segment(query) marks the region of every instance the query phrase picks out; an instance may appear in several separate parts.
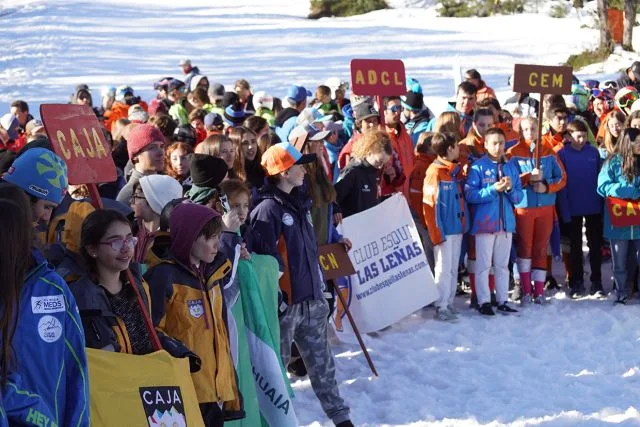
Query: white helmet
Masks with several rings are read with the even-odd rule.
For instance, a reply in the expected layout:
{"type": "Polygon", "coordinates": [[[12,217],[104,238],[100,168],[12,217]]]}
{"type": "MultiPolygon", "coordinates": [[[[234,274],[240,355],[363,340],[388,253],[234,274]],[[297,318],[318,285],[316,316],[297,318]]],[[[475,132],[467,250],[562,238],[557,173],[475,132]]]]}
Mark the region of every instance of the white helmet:
{"type": "Polygon", "coordinates": [[[273,96],[268,94],[264,91],[259,91],[253,94],[253,104],[255,108],[265,108],[269,110],[273,110],[273,96]]]}

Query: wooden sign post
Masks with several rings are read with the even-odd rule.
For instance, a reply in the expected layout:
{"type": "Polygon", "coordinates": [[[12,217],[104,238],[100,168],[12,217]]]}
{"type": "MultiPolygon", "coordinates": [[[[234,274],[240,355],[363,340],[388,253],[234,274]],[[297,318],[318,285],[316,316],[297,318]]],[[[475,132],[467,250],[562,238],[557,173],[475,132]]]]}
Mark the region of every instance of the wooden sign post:
{"type": "Polygon", "coordinates": [[[376,377],[379,376],[360,334],[343,295],[335,284],[335,279],[339,277],[348,276],[356,273],[355,269],[347,253],[345,247],[341,244],[338,243],[334,244],[325,244],[318,247],[320,265],[323,271],[325,280],[333,282],[335,291],[338,298],[343,307],[371,370],[376,377]]]}
{"type": "Polygon", "coordinates": [[[404,63],[400,60],[364,59],[353,59],[350,64],[351,72],[351,89],[354,94],[362,96],[375,96],[379,107],[380,123],[384,125],[384,113],[383,96],[400,96],[406,94],[406,81],[404,63]]]}
{"type": "Polygon", "coordinates": [[[513,87],[514,92],[521,93],[540,93],[540,98],[538,116],[538,135],[536,143],[536,168],[540,170],[540,147],[542,143],[542,122],[544,118],[543,97],[547,94],[570,94],[571,90],[573,75],[573,67],[531,65],[521,64],[515,64],[514,72],[513,87]]]}

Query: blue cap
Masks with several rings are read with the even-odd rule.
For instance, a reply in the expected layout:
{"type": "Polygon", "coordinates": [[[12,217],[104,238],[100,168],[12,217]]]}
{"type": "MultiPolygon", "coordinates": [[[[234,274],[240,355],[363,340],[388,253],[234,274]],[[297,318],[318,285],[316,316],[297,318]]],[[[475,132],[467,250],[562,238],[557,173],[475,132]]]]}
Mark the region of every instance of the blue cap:
{"type": "Polygon", "coordinates": [[[298,103],[302,102],[304,100],[308,97],[312,96],[312,93],[302,86],[293,85],[288,89],[286,97],[298,103]]]}
{"type": "Polygon", "coordinates": [[[53,152],[44,148],[34,148],[26,151],[18,157],[10,168],[2,177],[4,181],[11,183],[19,187],[29,194],[37,198],[49,201],[58,205],[63,199],[68,187],[67,167],[64,161],[53,152]]]}

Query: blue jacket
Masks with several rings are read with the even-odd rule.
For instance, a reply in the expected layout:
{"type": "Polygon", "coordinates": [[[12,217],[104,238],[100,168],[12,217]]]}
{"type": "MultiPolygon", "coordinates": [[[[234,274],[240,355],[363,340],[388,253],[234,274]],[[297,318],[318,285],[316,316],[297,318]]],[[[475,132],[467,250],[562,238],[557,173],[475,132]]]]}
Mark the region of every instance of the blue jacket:
{"type": "MultiPolygon", "coordinates": [[[[464,132],[463,137],[467,135],[472,126],[473,120],[473,115],[458,112],[455,108],[455,103],[449,102],[445,110],[447,112],[456,112],[459,114],[462,124],[464,132]]],[[[436,124],[437,117],[433,117],[429,122],[425,130],[426,131],[433,132],[436,124]]]]}
{"type": "MultiPolygon", "coordinates": [[[[67,285],[61,277],[57,275],[38,251],[33,252],[37,266],[27,274],[20,298],[20,312],[13,344],[18,363],[15,371],[22,379],[22,387],[30,393],[37,394],[51,411],[51,423],[60,426],[89,426],[89,387],[84,333],[75,300],[67,285]]],[[[12,414],[16,408],[7,407],[7,400],[3,398],[6,414],[12,414]]],[[[25,420],[13,420],[16,424],[20,425],[25,420]]],[[[31,397],[28,393],[25,397],[31,397]]]]}
{"type": "Polygon", "coordinates": [[[430,122],[434,119],[434,115],[427,107],[418,113],[418,115],[411,120],[406,123],[405,127],[412,139],[413,146],[416,147],[420,134],[424,133],[428,129],[430,122]]]}
{"type": "Polygon", "coordinates": [[[547,185],[547,193],[535,193],[529,183],[530,175],[535,166],[535,148],[526,141],[522,140],[507,151],[507,157],[514,161],[521,179],[522,187],[524,191],[524,196],[520,202],[516,204],[516,208],[530,208],[548,206],[555,206],[556,200],[556,193],[566,186],[566,174],[563,165],[551,148],[544,144],[541,147],[541,171],[543,180],[547,185]]]}
{"type": "Polygon", "coordinates": [[[469,171],[465,187],[465,197],[471,211],[471,234],[494,233],[503,231],[513,233],[516,228],[516,223],[514,207],[523,197],[523,193],[517,168],[513,161],[500,164],[491,160],[487,154],[473,163],[469,171]],[[493,185],[504,176],[510,176],[512,183],[511,191],[498,192],[493,185]]]}
{"type": "Polygon", "coordinates": [[[468,210],[463,191],[463,179],[461,169],[458,164],[438,158],[428,167],[424,181],[423,198],[423,211],[429,234],[434,245],[440,244],[446,240],[446,236],[466,233],[469,229],[468,210]]]}
{"type": "MultiPolygon", "coordinates": [[[[622,174],[622,161],[619,155],[615,154],[614,156],[605,162],[600,171],[598,178],[597,192],[603,197],[613,197],[632,200],[640,200],[640,172],[635,175],[633,182],[629,182],[626,177],[622,174]]],[[[640,226],[616,227],[612,226],[608,209],[605,209],[604,216],[604,234],[606,238],[617,240],[635,240],[640,239],[640,226]]],[[[635,170],[640,171],[638,164],[635,170]]]]}
{"type": "Polygon", "coordinates": [[[303,196],[303,191],[297,187],[292,193],[288,194],[267,183],[258,193],[253,205],[255,206],[250,215],[250,223],[254,233],[254,251],[259,254],[272,255],[278,260],[280,270],[283,274],[280,280],[280,287],[287,295],[286,303],[295,304],[310,300],[318,300],[323,298],[324,283],[318,260],[318,254],[317,243],[312,223],[310,210],[311,200],[303,196]]]}
{"type": "Polygon", "coordinates": [[[598,173],[602,165],[602,161],[598,149],[587,143],[579,152],[568,143],[557,153],[563,164],[567,175],[567,185],[558,194],[558,204],[562,217],[565,221],[573,216],[597,215],[602,213],[603,199],[597,192],[598,173]]]}

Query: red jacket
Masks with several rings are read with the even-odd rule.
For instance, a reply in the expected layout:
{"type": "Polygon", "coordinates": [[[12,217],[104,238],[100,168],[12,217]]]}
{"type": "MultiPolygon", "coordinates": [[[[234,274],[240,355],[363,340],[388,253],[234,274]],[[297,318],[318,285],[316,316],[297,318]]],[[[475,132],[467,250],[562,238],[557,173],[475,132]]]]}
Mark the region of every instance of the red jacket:
{"type": "Polygon", "coordinates": [[[409,177],[410,177],[414,167],[414,152],[413,143],[403,124],[400,123],[397,128],[391,128],[387,126],[386,130],[391,140],[393,149],[398,155],[405,178],[401,188],[397,188],[397,190],[402,192],[409,201],[409,177]]]}

